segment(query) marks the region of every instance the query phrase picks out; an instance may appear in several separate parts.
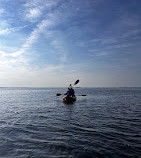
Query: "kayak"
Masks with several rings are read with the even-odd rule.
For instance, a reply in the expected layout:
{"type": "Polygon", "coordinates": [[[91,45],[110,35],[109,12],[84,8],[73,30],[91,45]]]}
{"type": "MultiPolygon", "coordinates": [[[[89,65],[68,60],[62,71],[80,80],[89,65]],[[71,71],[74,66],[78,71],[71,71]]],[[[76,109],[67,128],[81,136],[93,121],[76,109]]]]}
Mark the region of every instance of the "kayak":
{"type": "Polygon", "coordinates": [[[76,97],[75,96],[71,97],[66,96],[64,97],[63,98],[63,102],[67,104],[68,104],[72,103],[76,101],[76,97]]]}
{"type": "Polygon", "coordinates": [[[76,96],[70,97],[66,96],[64,97],[63,98],[63,102],[67,104],[68,104],[72,103],[76,101],[76,96]]]}

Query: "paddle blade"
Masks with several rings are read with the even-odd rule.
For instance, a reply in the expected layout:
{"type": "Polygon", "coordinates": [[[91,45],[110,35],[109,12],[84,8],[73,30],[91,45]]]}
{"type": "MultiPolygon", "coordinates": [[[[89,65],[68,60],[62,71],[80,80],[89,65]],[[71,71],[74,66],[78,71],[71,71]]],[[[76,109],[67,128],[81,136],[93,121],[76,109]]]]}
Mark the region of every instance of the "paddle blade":
{"type": "Polygon", "coordinates": [[[80,81],[78,80],[73,84],[75,85],[80,81]]]}
{"type": "Polygon", "coordinates": [[[57,93],[56,96],[59,96],[63,94],[57,93]]]}

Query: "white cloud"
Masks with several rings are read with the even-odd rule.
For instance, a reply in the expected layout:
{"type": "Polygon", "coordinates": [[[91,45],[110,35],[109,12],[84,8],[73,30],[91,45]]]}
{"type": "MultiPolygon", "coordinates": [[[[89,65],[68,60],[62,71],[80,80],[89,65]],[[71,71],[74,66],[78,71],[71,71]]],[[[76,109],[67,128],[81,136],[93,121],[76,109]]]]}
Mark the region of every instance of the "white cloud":
{"type": "MultiPolygon", "coordinates": [[[[15,59],[8,59],[4,56],[5,57],[0,58],[0,80],[1,86],[26,86],[33,87],[31,86],[37,87],[48,86],[46,87],[55,86],[67,86],[69,85],[65,85],[63,79],[66,79],[66,81],[71,79],[74,78],[75,74],[72,75],[71,71],[70,70],[69,77],[64,70],[66,69],[66,66],[62,65],[46,65],[45,68],[41,69],[40,69],[37,67],[31,68],[28,64],[24,63],[24,59],[21,57],[19,57],[15,59]]],[[[77,76],[75,79],[78,78],[77,76]]]]}
{"type": "Polygon", "coordinates": [[[26,14],[26,18],[31,20],[34,19],[35,19],[41,16],[42,13],[41,12],[38,8],[33,8],[29,10],[28,11],[26,14]]]}
{"type": "Polygon", "coordinates": [[[29,0],[25,3],[24,8],[25,6],[24,17],[25,19],[30,21],[31,22],[37,21],[43,14],[46,14],[47,15],[50,10],[55,6],[58,4],[59,0],[41,0],[43,1],[39,0],[29,0]]]}
{"type": "Polygon", "coordinates": [[[131,72],[128,71],[128,75],[126,70],[118,70],[120,71],[115,70],[111,72],[107,70],[108,71],[103,72],[87,73],[76,72],[72,73],[61,73],[59,74],[51,72],[58,69],[51,67],[49,69],[49,67],[41,71],[36,70],[32,70],[21,66],[16,68],[6,67],[6,69],[2,71],[1,69],[0,74],[0,80],[1,86],[12,86],[19,87],[23,86],[28,87],[63,87],[67,87],[71,82],[72,84],[77,80],[75,79],[80,79],[79,87],[80,86],[101,87],[105,87],[105,86],[109,87],[122,86],[136,86],[140,85],[140,80],[141,78],[140,73],[136,74],[135,71],[131,72]],[[138,77],[135,76],[139,75],[138,76],[138,77]]]}
{"type": "Polygon", "coordinates": [[[2,56],[3,57],[7,55],[8,54],[3,51],[0,51],[0,56],[2,56]]]}
{"type": "MultiPolygon", "coordinates": [[[[21,55],[31,47],[33,46],[31,45],[37,41],[40,34],[44,32],[47,28],[53,25],[53,23],[49,20],[42,20],[31,33],[28,38],[27,38],[25,42],[19,50],[12,52],[9,53],[4,51],[0,51],[0,55],[2,56],[13,57],[17,57],[21,55]]],[[[8,29],[5,31],[1,31],[0,33],[2,34],[0,35],[5,34],[11,31],[15,31],[22,28],[23,27],[19,27],[15,28],[8,29]]]]}
{"type": "MultiPolygon", "coordinates": [[[[48,28],[52,27],[57,22],[54,22],[56,15],[52,16],[54,17],[50,17],[50,19],[45,19],[41,20],[38,24],[29,35],[25,41],[24,43],[19,50],[12,52],[11,53],[7,52],[1,50],[1,56],[9,57],[13,57],[15,58],[20,56],[24,53],[30,48],[31,48],[34,43],[38,41],[38,39],[43,32],[48,32],[48,28]]],[[[28,8],[26,8],[29,14],[26,15],[30,18],[35,18],[39,17],[42,13],[41,12],[42,9],[40,5],[38,7],[39,1],[35,1],[36,3],[30,3],[31,1],[28,2],[26,6],[28,8]],[[34,8],[32,8],[32,4],[33,4],[34,8]]],[[[57,40],[57,43],[54,43],[54,45],[57,51],[57,54],[60,55],[60,60],[62,61],[66,61],[66,53],[64,48],[63,48],[64,46],[61,41],[57,40]]],[[[0,35],[4,35],[9,33],[12,32],[16,31],[22,28],[15,27],[17,28],[6,28],[2,30],[0,30],[0,35]]],[[[43,7],[48,8],[50,8],[56,4],[57,2],[54,1],[52,4],[50,0],[49,3],[45,3],[45,5],[43,5],[43,7]]]]}
{"type": "Polygon", "coordinates": [[[7,21],[5,20],[1,20],[0,27],[0,35],[4,35],[10,33],[11,31],[11,29],[7,21]]]}
{"type": "Polygon", "coordinates": [[[40,7],[40,8],[44,7],[48,9],[50,9],[55,6],[56,6],[56,4],[61,0],[27,0],[27,1],[24,6],[25,6],[26,9],[40,7]]]}
{"type": "Polygon", "coordinates": [[[0,35],[4,35],[10,33],[12,31],[10,29],[6,28],[7,29],[0,30],[0,35]]]}
{"type": "MultiPolygon", "coordinates": [[[[25,11],[24,13],[26,18],[32,22],[32,20],[37,20],[36,22],[40,20],[42,20],[39,23],[33,30],[30,34],[21,48],[15,55],[16,57],[16,54],[19,55],[24,53],[27,49],[31,48],[34,43],[37,42],[39,37],[40,37],[41,33],[46,32],[46,36],[47,35],[48,29],[55,25],[57,25],[61,23],[68,18],[71,14],[68,10],[68,5],[69,4],[65,3],[59,5],[57,4],[61,1],[59,0],[41,0],[43,1],[37,0],[28,0],[24,6],[25,7],[25,11]],[[57,6],[57,9],[51,9],[57,6]],[[43,19],[45,16],[49,19],[43,19]],[[41,15],[44,15],[44,16],[41,17],[41,15]],[[65,10],[65,15],[64,13],[65,10]]],[[[59,57],[59,58],[61,62],[65,62],[67,59],[67,47],[65,46],[65,42],[63,38],[62,39],[57,37],[55,37],[55,33],[53,39],[50,39],[51,42],[56,50],[56,55],[61,57],[59,57]],[[54,42],[55,41],[57,42],[54,42]]]]}
{"type": "Polygon", "coordinates": [[[23,26],[21,27],[12,27],[14,28],[10,27],[4,27],[6,28],[2,27],[0,29],[0,35],[5,35],[9,34],[13,32],[19,31],[27,26],[23,26]]]}
{"type": "Polygon", "coordinates": [[[67,68],[67,65],[46,65],[46,67],[42,69],[34,68],[34,69],[27,66],[18,64],[14,60],[9,63],[7,62],[6,61],[1,64],[0,65],[0,80],[1,86],[15,86],[36,87],[53,87],[68,86],[70,82],[71,83],[74,83],[76,79],[79,79],[80,75],[81,77],[80,71],[75,72],[71,71],[70,66],[70,64],[67,68]],[[70,69],[69,73],[66,73],[66,69],[68,70],[70,69]],[[16,64],[16,65],[13,66],[12,64],[16,64]]]}
{"type": "Polygon", "coordinates": [[[32,46],[32,44],[36,42],[38,39],[39,35],[45,31],[46,29],[53,25],[53,22],[51,20],[45,19],[46,20],[42,20],[31,33],[27,39],[19,52],[21,52],[18,54],[22,54],[23,53],[32,46]]]}

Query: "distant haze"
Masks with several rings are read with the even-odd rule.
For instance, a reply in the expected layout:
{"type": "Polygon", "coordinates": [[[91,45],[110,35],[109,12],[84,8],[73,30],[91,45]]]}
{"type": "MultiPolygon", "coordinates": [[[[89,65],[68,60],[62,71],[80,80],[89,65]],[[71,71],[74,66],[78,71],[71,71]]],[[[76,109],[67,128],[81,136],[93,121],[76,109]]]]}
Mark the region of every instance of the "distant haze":
{"type": "Polygon", "coordinates": [[[77,79],[81,79],[77,86],[88,87],[141,87],[141,8],[141,1],[137,0],[124,0],[126,1],[117,0],[55,0],[0,0],[0,81],[0,87],[67,87],[70,83],[73,84],[77,79]]]}

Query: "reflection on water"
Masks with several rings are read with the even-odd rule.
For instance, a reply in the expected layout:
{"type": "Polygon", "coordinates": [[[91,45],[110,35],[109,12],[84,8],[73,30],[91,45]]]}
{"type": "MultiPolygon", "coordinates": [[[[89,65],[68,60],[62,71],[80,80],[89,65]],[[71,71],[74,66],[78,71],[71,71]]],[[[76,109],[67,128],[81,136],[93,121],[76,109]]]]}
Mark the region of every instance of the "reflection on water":
{"type": "Polygon", "coordinates": [[[84,158],[89,157],[100,158],[98,157],[107,158],[107,157],[118,158],[126,157],[133,158],[140,158],[141,145],[140,143],[141,119],[141,88],[80,88],[76,89],[76,95],[85,94],[88,96],[77,96],[77,100],[74,104],[66,105],[61,100],[62,96],[56,97],[56,93],[65,93],[66,89],[62,88],[0,88],[0,157],[40,157],[44,158],[49,157],[72,157],[77,157],[84,158]]]}

